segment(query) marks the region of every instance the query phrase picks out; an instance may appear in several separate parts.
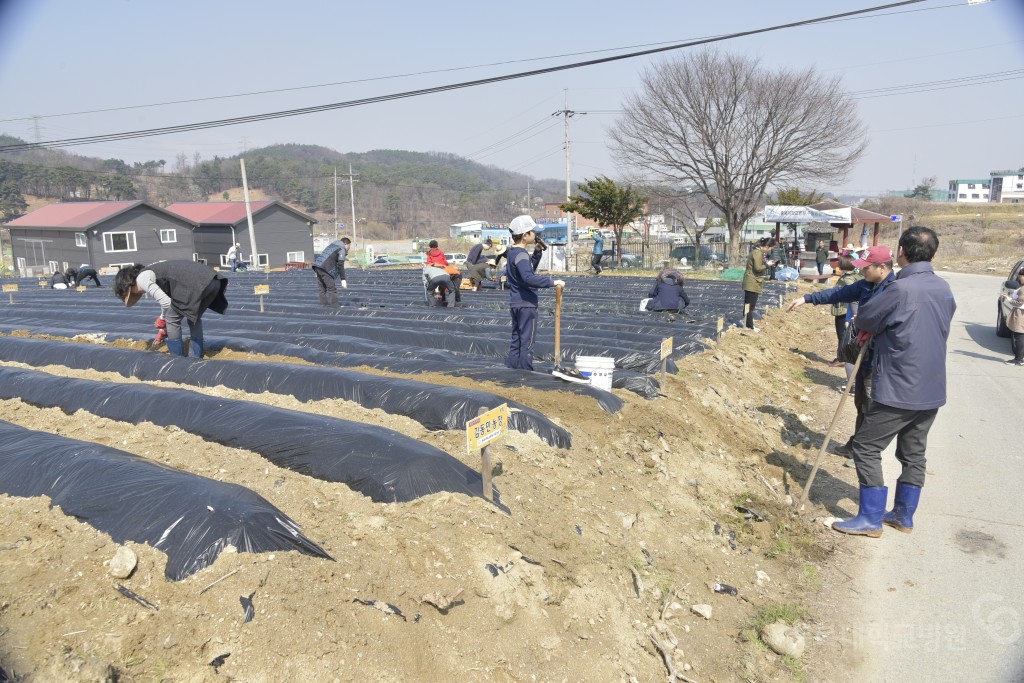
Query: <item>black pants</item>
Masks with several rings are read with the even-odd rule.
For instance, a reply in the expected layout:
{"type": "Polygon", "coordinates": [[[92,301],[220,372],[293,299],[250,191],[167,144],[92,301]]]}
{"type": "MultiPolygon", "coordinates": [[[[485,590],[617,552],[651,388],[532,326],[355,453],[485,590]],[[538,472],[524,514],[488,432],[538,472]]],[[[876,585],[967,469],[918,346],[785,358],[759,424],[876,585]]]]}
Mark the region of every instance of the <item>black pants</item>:
{"type": "Polygon", "coordinates": [[[924,485],[925,477],[927,436],[939,409],[919,410],[900,409],[873,401],[854,437],[852,447],[859,483],[863,487],[884,487],[884,481],[880,455],[893,439],[897,438],[896,457],[903,466],[898,482],[920,487],[924,485]]]}
{"type": "Polygon", "coordinates": [[[1024,333],[1012,332],[1011,330],[1011,348],[1014,355],[1014,360],[1018,362],[1024,362],[1024,333]]]}
{"type": "Polygon", "coordinates": [[[319,299],[320,305],[325,306],[338,307],[339,302],[336,282],[333,276],[322,268],[318,268],[314,266],[313,269],[317,279],[319,291],[319,299]]]}
{"type": "Polygon", "coordinates": [[[602,272],[601,262],[604,255],[598,254],[593,254],[591,261],[591,266],[595,271],[596,275],[602,272]]]}
{"type": "Polygon", "coordinates": [[[754,329],[754,312],[758,300],[759,294],[758,292],[752,292],[744,290],[744,318],[745,326],[749,329],[754,329]]]}
{"type": "Polygon", "coordinates": [[[846,317],[844,313],[843,315],[834,316],[835,320],[835,329],[837,337],[837,351],[836,358],[839,359],[839,346],[841,345],[842,339],[846,326],[846,317]]]}

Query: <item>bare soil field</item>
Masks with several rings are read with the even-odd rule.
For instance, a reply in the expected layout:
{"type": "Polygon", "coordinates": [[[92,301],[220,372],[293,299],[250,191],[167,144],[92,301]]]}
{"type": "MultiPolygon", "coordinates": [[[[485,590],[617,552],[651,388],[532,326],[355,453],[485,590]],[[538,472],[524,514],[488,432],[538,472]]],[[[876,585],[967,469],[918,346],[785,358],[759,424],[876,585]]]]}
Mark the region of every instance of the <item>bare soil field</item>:
{"type": "MultiPolygon", "coordinates": [[[[618,391],[627,406],[613,416],[575,394],[472,384],[539,409],[573,432],[573,448],[557,450],[532,435],[513,432],[496,445],[496,484],[511,516],[480,500],[442,493],[404,504],[377,504],[345,487],[278,468],[255,454],[208,442],[178,429],[121,423],[85,414],[35,408],[17,400],[0,401],[0,418],[25,427],[114,447],[200,475],[249,487],[289,515],[334,558],[330,561],[289,553],[223,553],[215,564],[177,583],[164,579],[165,555],[151,547],[130,544],[140,563],[128,580],[112,579],[106,566],[119,548],[109,537],[49,506],[49,499],[0,496],[0,664],[15,681],[629,681],[679,680],[710,681],[839,680],[857,654],[846,650],[824,589],[857,569],[848,551],[860,540],[840,537],[817,520],[855,510],[855,475],[842,458],[827,453],[807,512],[795,515],[786,496],[797,498],[839,399],[844,371],[827,367],[836,346],[829,310],[807,306],[790,314],[769,312],[761,335],[729,329],[710,351],[686,358],[655,401],[618,391]],[[780,617],[793,622],[808,644],[803,657],[781,657],[762,644],[756,627],[780,617]],[[114,586],[122,585],[154,604],[149,609],[120,595],[114,586]],[[240,598],[252,595],[254,618],[246,624],[240,598]],[[719,581],[737,588],[736,596],[712,590],[719,581]]],[[[467,452],[464,432],[429,432],[416,422],[340,401],[305,403],[276,394],[249,395],[220,387],[203,392],[382,425],[440,448],[476,468],[480,454],[467,452]]],[[[53,366],[46,373],[124,383],[118,375],[53,366]]],[[[844,408],[836,436],[845,441],[855,416],[851,400],[844,408]]],[[[454,385],[467,380],[417,375],[420,380],[454,385]]],[[[213,360],[227,362],[252,355],[222,352],[213,360]]]]}

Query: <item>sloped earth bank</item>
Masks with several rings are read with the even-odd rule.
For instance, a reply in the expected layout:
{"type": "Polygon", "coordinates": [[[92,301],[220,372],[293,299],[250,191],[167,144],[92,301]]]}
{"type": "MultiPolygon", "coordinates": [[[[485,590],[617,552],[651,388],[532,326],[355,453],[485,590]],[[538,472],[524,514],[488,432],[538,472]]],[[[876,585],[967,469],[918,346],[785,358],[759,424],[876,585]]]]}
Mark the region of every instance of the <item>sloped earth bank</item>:
{"type": "MultiPolygon", "coordinates": [[[[403,504],[376,504],[342,486],[275,467],[255,454],[212,444],[174,428],[119,423],[80,412],[72,416],[10,400],[0,402],[0,418],[26,427],[111,446],[184,470],[249,487],[292,517],[335,561],[290,554],[222,554],[214,565],[178,583],[164,579],[165,555],[147,546],[128,544],[139,556],[139,567],[128,580],[111,579],[106,566],[118,548],[110,538],[48,506],[48,499],[0,496],[0,664],[15,681],[345,681],[349,680],[652,681],[667,677],[667,663],[683,678],[698,681],[834,680],[842,677],[841,629],[820,619],[830,614],[821,589],[844,575],[845,549],[862,540],[841,538],[813,519],[855,510],[855,476],[842,458],[826,454],[808,513],[794,516],[784,498],[798,495],[839,398],[844,371],[827,367],[835,347],[829,310],[807,306],[789,314],[771,311],[760,335],[730,329],[712,350],[684,359],[656,401],[620,391],[626,409],[608,416],[591,400],[576,395],[473,384],[535,407],[573,431],[573,449],[555,450],[530,434],[511,433],[493,449],[501,472],[495,481],[512,513],[508,517],[482,500],[442,494],[403,504]],[[755,640],[749,626],[772,610],[797,614],[809,648],[802,659],[783,659],[755,640]],[[157,606],[151,610],[120,595],[120,584],[157,606]],[[254,619],[246,624],[240,598],[253,595],[254,619]],[[715,581],[736,586],[738,596],[713,592],[715,581]],[[690,611],[702,603],[712,608],[710,621],[690,611]],[[444,612],[423,600],[434,593],[433,602],[453,601],[444,612]]],[[[289,397],[216,388],[206,393],[379,424],[425,441],[476,467],[480,455],[467,453],[463,432],[429,432],[411,420],[337,401],[302,404],[289,397]]],[[[123,382],[116,374],[48,367],[51,374],[123,382]]],[[[854,413],[851,400],[836,431],[847,437],[854,413]]],[[[459,384],[459,378],[417,376],[438,383],[459,384]]],[[[229,362],[243,354],[222,353],[214,359],[229,362]]]]}

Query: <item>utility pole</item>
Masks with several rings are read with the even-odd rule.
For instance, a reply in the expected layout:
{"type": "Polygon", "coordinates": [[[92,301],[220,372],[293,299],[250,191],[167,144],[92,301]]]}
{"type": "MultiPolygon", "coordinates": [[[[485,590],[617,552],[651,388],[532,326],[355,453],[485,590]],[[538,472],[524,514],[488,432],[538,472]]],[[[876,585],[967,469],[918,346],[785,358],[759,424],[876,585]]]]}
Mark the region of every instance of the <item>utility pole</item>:
{"type": "Polygon", "coordinates": [[[358,226],[356,222],[356,216],[354,200],[354,182],[358,182],[354,179],[358,174],[353,173],[351,164],[349,164],[349,171],[348,176],[350,187],[350,197],[353,235],[352,239],[358,250],[358,242],[357,238],[358,226]]]}
{"type": "Polygon", "coordinates": [[[250,197],[247,180],[244,157],[240,161],[244,195],[249,235],[251,244],[251,259],[254,270],[259,270],[259,260],[256,242],[250,202],[250,197]]]}
{"type": "MultiPolygon", "coordinates": [[[[566,192],[565,190],[566,202],[570,201],[570,147],[569,120],[572,116],[585,114],[585,112],[577,112],[568,109],[567,98],[567,89],[564,91],[565,97],[563,110],[554,112],[551,116],[562,116],[564,120],[565,175],[566,192]]],[[[569,270],[569,265],[572,251],[573,233],[573,226],[570,214],[567,211],[566,216],[567,237],[566,238],[566,252],[565,257],[567,270],[569,270]]]]}
{"type": "Polygon", "coordinates": [[[337,174],[337,168],[335,164],[334,171],[334,237],[333,241],[338,241],[338,197],[337,174]]]}
{"type": "Polygon", "coordinates": [[[532,214],[532,200],[530,180],[528,176],[528,185],[527,190],[528,194],[527,207],[527,213],[532,214]]]}

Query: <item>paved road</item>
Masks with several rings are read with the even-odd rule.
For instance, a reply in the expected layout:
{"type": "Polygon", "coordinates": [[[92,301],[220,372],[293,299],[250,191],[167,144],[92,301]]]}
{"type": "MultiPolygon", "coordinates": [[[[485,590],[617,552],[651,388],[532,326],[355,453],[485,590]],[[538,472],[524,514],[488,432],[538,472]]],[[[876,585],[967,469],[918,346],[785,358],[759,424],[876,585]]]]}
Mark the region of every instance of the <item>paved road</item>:
{"type": "MultiPolygon", "coordinates": [[[[1007,682],[1024,680],[1024,466],[1024,368],[1003,365],[1010,354],[1008,340],[994,336],[996,297],[1002,277],[943,274],[953,289],[958,305],[949,340],[947,405],[941,409],[929,437],[927,479],[911,536],[888,529],[879,541],[864,540],[865,571],[851,584],[856,596],[850,608],[861,613],[851,635],[863,659],[855,680],[876,682],[939,681],[1007,682]]],[[[891,449],[884,455],[886,484],[893,488],[900,469],[891,449]]]]}

